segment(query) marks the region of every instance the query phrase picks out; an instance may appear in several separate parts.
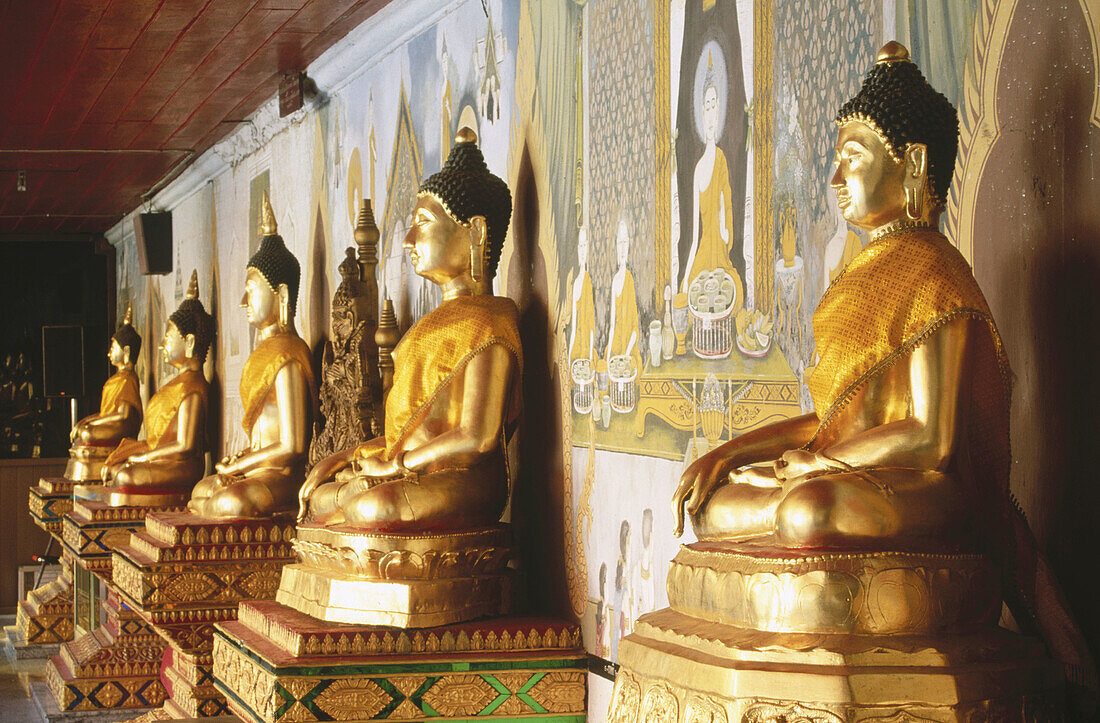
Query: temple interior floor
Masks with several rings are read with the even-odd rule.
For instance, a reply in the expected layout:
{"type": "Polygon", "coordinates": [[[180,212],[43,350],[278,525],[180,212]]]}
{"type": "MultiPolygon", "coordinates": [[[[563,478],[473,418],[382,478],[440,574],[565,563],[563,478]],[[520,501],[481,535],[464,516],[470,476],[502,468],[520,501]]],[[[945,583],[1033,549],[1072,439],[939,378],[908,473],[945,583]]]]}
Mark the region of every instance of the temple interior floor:
{"type": "MultiPolygon", "coordinates": [[[[17,659],[4,632],[0,629],[0,722],[38,723],[69,722],[91,723],[98,720],[106,720],[102,714],[57,714],[49,715],[35,701],[31,691],[32,684],[40,690],[40,694],[46,691],[45,669],[48,658],[17,659]]],[[[205,723],[241,723],[238,718],[230,716],[200,719],[205,723]]],[[[15,625],[15,615],[0,616],[0,626],[15,625]]],[[[133,718],[141,715],[141,711],[129,711],[125,717],[133,718]]],[[[111,720],[119,720],[120,711],[109,715],[111,720]]]]}

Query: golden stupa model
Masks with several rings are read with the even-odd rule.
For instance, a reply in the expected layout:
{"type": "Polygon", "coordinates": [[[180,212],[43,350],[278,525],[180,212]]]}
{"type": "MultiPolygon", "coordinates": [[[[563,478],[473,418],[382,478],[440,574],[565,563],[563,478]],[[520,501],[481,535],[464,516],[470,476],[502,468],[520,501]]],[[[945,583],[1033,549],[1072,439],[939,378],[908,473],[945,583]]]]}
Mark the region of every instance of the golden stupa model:
{"type": "Polygon", "coordinates": [[[828,288],[812,319],[820,361],[807,382],[818,412],[757,428],[706,454],[687,469],[672,503],[681,530],[685,512],[699,541],[682,547],[667,575],[669,608],[643,615],[623,642],[610,712],[612,721],[891,721],[1061,721],[1061,672],[1038,640],[997,627],[1004,599],[1022,630],[1043,633],[1075,683],[1095,682],[1091,661],[1056,592],[1040,587],[1052,579],[1008,493],[1010,371],[993,318],[966,261],[936,227],[952,175],[957,146],[957,116],[949,101],[929,86],[903,46],[893,41],[883,47],[859,94],[839,110],[833,187],[845,220],[870,232],[870,243],[828,288]]]}
{"type": "Polygon", "coordinates": [[[275,601],[242,602],[237,621],[219,624],[214,640],[214,674],[234,713],[248,720],[276,721],[290,705],[302,721],[434,716],[465,720],[477,715],[524,717],[584,716],[585,661],[576,624],[542,618],[509,616],[512,593],[512,530],[500,521],[510,493],[507,441],[519,422],[522,357],[516,304],[490,291],[511,214],[511,196],[503,181],[489,172],[472,130],[460,130],[444,168],[422,184],[405,246],[415,273],[440,287],[443,301],[410,328],[393,352],[393,379],[385,398],[383,435],[319,460],[302,486],[295,549],[302,561],[284,568],[275,601]]]}

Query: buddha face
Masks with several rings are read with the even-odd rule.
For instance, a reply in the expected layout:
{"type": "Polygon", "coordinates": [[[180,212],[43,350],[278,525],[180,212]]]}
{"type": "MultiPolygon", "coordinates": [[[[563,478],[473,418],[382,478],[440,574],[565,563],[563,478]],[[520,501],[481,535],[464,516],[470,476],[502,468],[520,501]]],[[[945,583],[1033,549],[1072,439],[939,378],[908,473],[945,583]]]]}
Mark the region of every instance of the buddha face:
{"type": "Polygon", "coordinates": [[[122,347],[116,339],[112,338],[108,353],[109,362],[114,366],[119,368],[123,366],[128,362],[129,354],[129,347],[122,347]]]}
{"type": "Polygon", "coordinates": [[[470,268],[470,253],[471,233],[470,229],[451,218],[437,199],[429,195],[419,196],[414,212],[411,226],[404,239],[403,247],[408,251],[410,262],[417,274],[439,285],[460,276],[470,268]]]}
{"type": "Polygon", "coordinates": [[[629,231],[625,220],[619,223],[616,239],[616,252],[618,265],[624,268],[629,257],[629,231]]]}
{"type": "Polygon", "coordinates": [[[246,309],[247,319],[253,327],[262,328],[274,323],[278,317],[279,297],[263,275],[254,268],[249,268],[247,272],[244,295],[241,301],[241,306],[246,309]]]}
{"type": "Polygon", "coordinates": [[[708,143],[715,143],[718,135],[718,103],[717,92],[714,86],[710,85],[705,88],[703,102],[703,126],[705,138],[703,139],[708,143]]]}
{"type": "Polygon", "coordinates": [[[871,230],[905,215],[905,198],[903,186],[904,164],[896,161],[890,156],[881,137],[867,125],[858,121],[851,121],[840,126],[834,162],[835,171],[829,185],[836,190],[838,204],[844,219],[856,227],[871,230]]]}
{"type": "Polygon", "coordinates": [[[169,321],[163,340],[160,346],[165,362],[176,367],[183,367],[192,356],[195,341],[193,335],[189,334],[184,337],[173,322],[169,321]]]}

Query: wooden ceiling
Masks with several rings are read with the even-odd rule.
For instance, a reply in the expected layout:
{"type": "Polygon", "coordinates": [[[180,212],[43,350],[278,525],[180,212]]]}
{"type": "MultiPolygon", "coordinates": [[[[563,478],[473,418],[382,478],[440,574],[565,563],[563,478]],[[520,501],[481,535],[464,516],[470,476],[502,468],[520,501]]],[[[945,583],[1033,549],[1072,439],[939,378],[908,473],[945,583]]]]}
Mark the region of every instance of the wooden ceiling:
{"type": "Polygon", "coordinates": [[[141,196],[221,139],[277,92],[282,74],[302,69],[390,0],[0,0],[0,233],[102,233],[141,203],[141,196]],[[18,170],[25,170],[26,191],[17,190],[18,170]]]}

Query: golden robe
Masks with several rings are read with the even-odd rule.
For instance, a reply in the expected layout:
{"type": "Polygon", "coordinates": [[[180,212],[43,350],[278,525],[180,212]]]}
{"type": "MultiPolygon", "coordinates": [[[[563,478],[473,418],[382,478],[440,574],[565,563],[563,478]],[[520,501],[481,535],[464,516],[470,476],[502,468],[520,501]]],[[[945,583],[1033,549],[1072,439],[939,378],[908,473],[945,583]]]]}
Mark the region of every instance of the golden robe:
{"type": "Polygon", "coordinates": [[[689,284],[702,272],[720,268],[733,275],[738,275],[730,258],[730,251],[734,242],[732,194],[726,157],[721,149],[716,147],[714,163],[709,183],[706,189],[699,193],[700,235],[695,255],[687,279],[689,284]],[[723,209],[726,226],[729,231],[728,243],[722,240],[720,225],[723,209]]]}
{"type": "Polygon", "coordinates": [[[291,333],[280,333],[273,335],[262,341],[250,354],[243,369],[239,390],[244,409],[242,425],[246,433],[251,434],[252,428],[262,411],[264,400],[279,371],[288,363],[297,363],[306,377],[309,388],[309,399],[316,400],[315,383],[312,367],[312,356],[309,348],[301,338],[291,333]]]}
{"type": "Polygon", "coordinates": [[[142,441],[131,439],[124,439],[108,457],[104,464],[108,466],[120,463],[133,455],[147,452],[157,447],[162,438],[170,429],[174,429],[179,408],[185,397],[192,393],[200,395],[200,403],[206,407],[209,386],[201,371],[191,370],[183,370],[172,381],[162,386],[152,398],[147,406],[145,416],[146,439],[142,441]]]}
{"type": "Polygon", "coordinates": [[[590,350],[589,342],[592,338],[595,325],[594,293],[590,275],[585,269],[581,282],[580,298],[574,297],[575,315],[575,328],[573,332],[573,343],[570,352],[570,362],[579,359],[587,359],[591,357],[594,350],[590,350]]]}
{"type": "Polygon", "coordinates": [[[904,363],[912,352],[946,324],[961,317],[980,320],[981,335],[971,341],[968,362],[967,407],[959,412],[965,426],[961,438],[968,448],[977,498],[989,501],[993,510],[1006,498],[1009,467],[1009,410],[1011,374],[999,333],[968,263],[943,235],[935,231],[917,230],[893,234],[868,245],[830,285],[812,318],[819,363],[807,383],[821,422],[808,448],[819,451],[837,440],[832,424],[860,388],[898,362],[904,363]]]}
{"type": "Polygon", "coordinates": [[[518,422],[522,400],[519,386],[522,366],[521,344],[518,327],[518,310],[510,298],[479,294],[447,300],[410,327],[393,352],[394,372],[392,385],[386,400],[385,413],[386,459],[393,459],[411,433],[419,426],[437,398],[472,359],[494,345],[499,345],[512,355],[519,371],[513,376],[507,408],[503,416],[505,430],[518,422]]]}
{"type": "Polygon", "coordinates": [[[118,403],[123,402],[135,408],[140,414],[142,409],[139,384],[137,377],[133,370],[125,369],[116,372],[107,380],[102,389],[100,410],[99,415],[105,415],[112,414],[115,410],[118,403]]]}
{"type": "Polygon", "coordinates": [[[630,355],[633,359],[636,370],[641,371],[641,348],[643,341],[640,331],[640,325],[635,285],[632,273],[627,268],[621,292],[615,298],[613,307],[614,313],[614,334],[608,346],[607,358],[608,362],[612,357],[625,354],[631,335],[635,335],[635,343],[630,355]]]}

